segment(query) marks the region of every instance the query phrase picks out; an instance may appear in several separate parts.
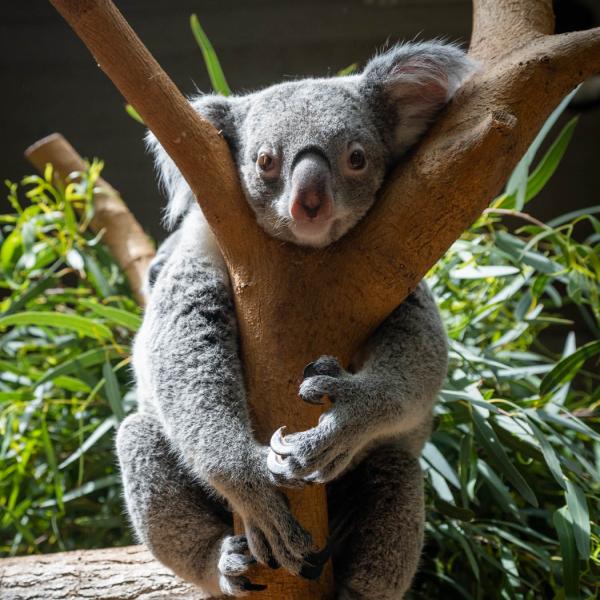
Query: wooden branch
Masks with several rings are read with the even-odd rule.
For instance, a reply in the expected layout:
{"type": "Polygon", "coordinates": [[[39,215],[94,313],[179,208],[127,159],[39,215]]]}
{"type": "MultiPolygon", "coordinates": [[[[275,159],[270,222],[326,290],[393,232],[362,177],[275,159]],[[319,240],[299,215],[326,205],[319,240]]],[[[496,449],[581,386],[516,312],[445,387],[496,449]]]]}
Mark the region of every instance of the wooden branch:
{"type": "Polygon", "coordinates": [[[554,29],[554,15],[552,7],[552,0],[473,0],[473,26],[469,53],[474,58],[482,60],[493,60],[529,42],[534,38],[553,33],[554,29]]]}
{"type": "MultiPolygon", "coordinates": [[[[241,191],[234,165],[225,143],[214,130],[194,112],[108,0],[51,0],[88,46],[98,62],[148,124],[183,173],[216,234],[227,263],[234,288],[248,395],[259,440],[266,441],[274,429],[283,424],[302,430],[315,424],[319,412],[298,401],[297,388],[304,365],[322,354],[334,354],[346,363],[368,334],[398,305],[453,241],[477,217],[500,187],[544,120],[569,89],[599,67],[597,29],[582,35],[550,36],[549,0],[476,0],[473,55],[483,63],[480,72],[462,90],[413,156],[393,173],[378,203],[360,226],[334,246],[321,251],[309,251],[269,238],[259,230],[241,191]]],[[[254,594],[254,598],[300,600],[325,598],[331,596],[331,577],[328,571],[318,584],[292,578],[280,570],[262,572],[259,581],[269,583],[267,591],[254,594]]],[[[321,544],[325,538],[327,518],[323,487],[315,486],[291,495],[293,511],[321,544]]]]}
{"type": "Polygon", "coordinates": [[[71,26],[90,50],[99,66],[134,107],[174,161],[197,197],[201,199],[204,213],[220,242],[227,246],[234,245],[235,240],[248,234],[256,236],[259,232],[250,209],[244,199],[232,158],[226,143],[216,130],[196,113],[130,27],[111,0],[49,0],[71,26]],[[236,214],[236,219],[231,219],[230,214],[236,214]]]}
{"type": "MultiPolygon", "coordinates": [[[[155,253],[154,247],[142,227],[123,201],[118,192],[103,179],[99,178],[96,185],[98,189],[94,196],[94,216],[90,224],[90,229],[96,233],[104,231],[102,240],[115,260],[127,275],[134,296],[140,304],[144,305],[143,283],[149,264],[155,253]]],[[[63,184],[71,173],[85,170],[84,160],[61,134],[54,133],[36,142],[25,150],[25,156],[41,174],[49,162],[53,165],[55,174],[63,184]]]]}
{"type": "Polygon", "coordinates": [[[340,284],[329,281],[314,292],[307,310],[315,312],[319,306],[335,305],[340,311],[330,317],[340,323],[353,322],[344,339],[355,349],[364,338],[364,324],[370,332],[381,320],[381,314],[389,314],[460,235],[481,213],[502,188],[511,172],[551,112],[565,95],[581,81],[600,70],[600,27],[593,30],[536,38],[522,49],[509,55],[503,61],[484,63],[479,73],[461,89],[448,109],[413,155],[391,175],[380,198],[364,221],[339,242],[319,272],[312,275],[314,281],[323,281],[330,269],[340,284]],[[354,302],[348,307],[320,294],[339,294],[341,289],[354,289],[354,302]],[[366,302],[360,302],[360,290],[368,290],[372,297],[366,302]]]}
{"type": "Polygon", "coordinates": [[[76,599],[151,600],[199,600],[210,597],[194,586],[184,582],[153,558],[149,551],[141,546],[80,551],[14,558],[0,560],[0,599],[5,600],[57,600],[76,599]]]}

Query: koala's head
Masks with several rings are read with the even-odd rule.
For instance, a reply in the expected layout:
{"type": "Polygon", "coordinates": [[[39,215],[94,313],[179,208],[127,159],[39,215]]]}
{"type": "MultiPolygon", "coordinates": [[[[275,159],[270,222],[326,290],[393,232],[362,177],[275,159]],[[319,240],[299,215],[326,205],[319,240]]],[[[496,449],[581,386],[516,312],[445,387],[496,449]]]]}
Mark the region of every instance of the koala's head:
{"type": "MultiPolygon", "coordinates": [[[[473,70],[473,64],[460,49],[453,45],[436,42],[398,45],[371,60],[360,75],[322,79],[307,79],[283,83],[243,96],[225,97],[210,95],[200,96],[192,100],[193,106],[223,134],[234,155],[246,197],[256,214],[258,223],[272,236],[302,245],[323,247],[338,239],[357,223],[372,205],[388,168],[419,139],[440,109],[447,103],[466,76],[473,70]]],[[[194,197],[173,164],[153,137],[148,136],[170,198],[166,221],[172,225],[187,211],[194,197]]]]}

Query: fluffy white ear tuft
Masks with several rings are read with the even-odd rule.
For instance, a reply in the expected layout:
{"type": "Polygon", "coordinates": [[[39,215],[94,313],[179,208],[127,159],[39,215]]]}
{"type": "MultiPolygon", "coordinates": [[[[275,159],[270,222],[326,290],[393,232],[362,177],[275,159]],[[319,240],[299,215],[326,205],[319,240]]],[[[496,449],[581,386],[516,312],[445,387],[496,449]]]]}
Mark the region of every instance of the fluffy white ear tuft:
{"type": "Polygon", "coordinates": [[[192,192],[187,183],[172,160],[160,144],[152,132],[148,131],[145,137],[146,145],[149,152],[153,155],[160,186],[167,197],[167,205],[164,212],[164,216],[163,220],[165,227],[169,230],[173,229],[177,223],[187,212],[195,199],[192,192]]]}
{"type": "Polygon", "coordinates": [[[361,77],[361,91],[367,98],[377,119],[386,130],[386,135],[396,156],[402,154],[420,138],[441,108],[448,102],[465,79],[476,69],[476,65],[458,46],[434,41],[398,45],[372,59],[366,66],[361,77]]]}

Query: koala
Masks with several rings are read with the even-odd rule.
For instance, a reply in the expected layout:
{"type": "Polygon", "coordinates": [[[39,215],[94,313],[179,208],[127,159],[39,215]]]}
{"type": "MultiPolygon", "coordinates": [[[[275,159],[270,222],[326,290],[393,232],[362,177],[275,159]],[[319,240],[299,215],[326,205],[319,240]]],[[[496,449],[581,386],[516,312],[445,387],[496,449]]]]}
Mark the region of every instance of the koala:
{"type": "MultiPolygon", "coordinates": [[[[143,322],[134,343],[133,364],[137,386],[138,412],[127,417],[119,428],[116,442],[128,511],[138,537],[163,564],[216,597],[244,596],[265,587],[248,576],[249,567],[257,561],[308,578],[317,578],[331,555],[339,600],[388,600],[401,598],[409,588],[419,562],[424,532],[424,497],[419,455],[430,432],[433,406],[447,369],[446,335],[432,296],[424,282],[384,321],[349,367],[331,356],[320,356],[305,368],[299,390],[300,400],[317,404],[325,394],[336,400],[311,430],[286,435],[283,428],[274,432],[268,447],[254,438],[246,400],[231,287],[223,258],[186,182],[153,135],[147,136],[168,200],[166,224],[177,229],[159,250],[149,273],[149,298],[143,322]],[[321,550],[294,517],[280,489],[313,483],[327,484],[331,541],[321,550]],[[246,535],[233,535],[232,511],[242,518],[246,535]]],[[[246,198],[265,232],[285,242],[316,248],[332,245],[355,225],[371,207],[388,171],[420,138],[474,67],[463,51],[454,45],[436,42],[401,44],[372,58],[361,73],[342,77],[288,81],[243,96],[200,95],[190,100],[195,109],[221,132],[232,151],[246,198]]]]}

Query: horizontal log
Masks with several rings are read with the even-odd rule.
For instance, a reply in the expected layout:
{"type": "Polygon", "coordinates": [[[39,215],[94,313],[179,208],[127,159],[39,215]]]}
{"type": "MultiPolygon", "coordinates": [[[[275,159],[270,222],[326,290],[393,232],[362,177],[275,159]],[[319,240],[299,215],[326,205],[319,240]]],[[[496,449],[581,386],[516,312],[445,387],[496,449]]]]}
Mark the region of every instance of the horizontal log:
{"type": "Polygon", "coordinates": [[[207,593],[178,578],[166,567],[157,562],[143,545],[125,547],[78,551],[33,556],[9,558],[0,560],[0,599],[5,600],[85,600],[93,599],[114,600],[199,600],[210,597],[207,593]]]}

